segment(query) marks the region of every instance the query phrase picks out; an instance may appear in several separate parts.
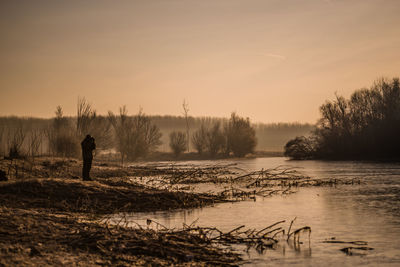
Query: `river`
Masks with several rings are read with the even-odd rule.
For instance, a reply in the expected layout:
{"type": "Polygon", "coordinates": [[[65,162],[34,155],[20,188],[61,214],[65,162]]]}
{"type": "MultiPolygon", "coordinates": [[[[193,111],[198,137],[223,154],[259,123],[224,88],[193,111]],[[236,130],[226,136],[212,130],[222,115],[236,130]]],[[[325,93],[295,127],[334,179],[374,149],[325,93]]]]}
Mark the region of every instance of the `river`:
{"type": "Polygon", "coordinates": [[[264,266],[268,265],[295,266],[400,266],[400,163],[348,162],[336,161],[332,162],[318,161],[289,161],[284,158],[277,158],[262,158],[231,161],[191,161],[190,164],[220,164],[237,163],[239,167],[250,171],[270,168],[282,165],[299,168],[301,172],[314,178],[328,178],[349,179],[358,178],[363,182],[359,185],[342,185],[334,187],[314,187],[300,188],[296,193],[283,196],[274,196],[266,198],[257,198],[257,201],[244,201],[236,203],[226,203],[200,209],[169,212],[141,213],[131,214],[129,218],[139,224],[145,225],[147,219],[152,219],[169,228],[181,228],[183,223],[189,224],[195,221],[197,226],[214,226],[224,231],[229,231],[241,225],[251,228],[261,229],[280,220],[286,220],[285,228],[287,229],[292,219],[297,218],[294,224],[294,229],[309,225],[312,231],[309,243],[307,234],[302,239],[303,243],[298,249],[285,242],[280,242],[278,247],[274,250],[266,250],[262,255],[253,250],[246,252],[239,249],[245,259],[244,266],[264,266]],[[355,251],[357,255],[348,256],[339,249],[354,245],[323,243],[327,239],[342,241],[366,241],[373,250],[365,251],[355,251]]]}

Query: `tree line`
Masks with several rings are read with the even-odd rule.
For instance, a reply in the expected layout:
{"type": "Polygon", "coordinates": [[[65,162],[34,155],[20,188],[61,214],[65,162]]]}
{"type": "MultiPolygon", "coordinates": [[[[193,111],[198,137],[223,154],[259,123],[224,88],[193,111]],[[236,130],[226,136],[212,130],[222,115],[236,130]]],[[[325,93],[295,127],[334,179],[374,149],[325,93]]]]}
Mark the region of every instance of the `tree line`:
{"type": "MultiPolygon", "coordinates": [[[[57,105],[54,118],[49,121],[44,120],[27,130],[25,119],[8,120],[14,125],[8,125],[8,132],[5,136],[5,126],[0,127],[1,150],[11,158],[15,158],[29,154],[34,158],[38,154],[46,154],[42,151],[45,143],[48,150],[47,154],[64,157],[80,157],[80,142],[87,134],[91,134],[95,139],[98,150],[107,150],[117,152],[120,157],[121,162],[136,160],[140,158],[144,159],[153,152],[157,150],[161,143],[162,134],[158,126],[141,109],[136,115],[129,115],[125,106],[121,107],[117,115],[110,111],[107,116],[98,115],[92,105],[84,98],[78,99],[76,118],[64,116],[62,107],[57,105]],[[2,141],[6,140],[5,146],[2,141]]],[[[254,129],[251,124],[249,119],[242,118],[233,112],[230,119],[223,124],[218,120],[202,120],[200,128],[190,133],[189,128],[190,123],[187,105],[184,104],[186,123],[186,131],[175,130],[169,133],[169,145],[175,156],[178,156],[189,148],[189,141],[198,154],[213,157],[220,155],[227,156],[231,155],[241,157],[254,151],[256,144],[256,138],[254,129]]]]}
{"type": "Polygon", "coordinates": [[[211,124],[202,123],[199,128],[192,134],[191,138],[183,132],[179,131],[175,131],[170,134],[170,146],[175,155],[179,156],[186,148],[190,140],[194,148],[198,154],[202,155],[206,154],[209,156],[214,157],[220,154],[226,156],[232,155],[236,157],[243,157],[248,154],[254,152],[257,142],[257,140],[254,127],[251,124],[249,118],[243,118],[232,112],[230,119],[224,124],[217,121],[211,124]]]}
{"type": "Polygon", "coordinates": [[[299,136],[289,141],[285,146],[285,155],[294,159],[383,159],[398,158],[400,149],[400,87],[399,78],[394,78],[390,80],[386,79],[379,79],[369,88],[357,90],[347,99],[342,96],[336,95],[335,99],[331,101],[326,101],[320,108],[321,117],[318,121],[316,129],[307,136],[299,136]]]}

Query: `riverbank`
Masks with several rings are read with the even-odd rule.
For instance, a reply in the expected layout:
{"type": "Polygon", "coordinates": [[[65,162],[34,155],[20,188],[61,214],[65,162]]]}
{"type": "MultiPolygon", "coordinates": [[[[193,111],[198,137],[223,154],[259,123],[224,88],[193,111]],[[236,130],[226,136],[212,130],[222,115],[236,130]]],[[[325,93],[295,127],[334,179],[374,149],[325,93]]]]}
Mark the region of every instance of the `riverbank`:
{"type": "Polygon", "coordinates": [[[83,181],[79,179],[80,162],[76,160],[41,158],[33,164],[25,160],[1,161],[0,168],[6,172],[9,180],[0,183],[0,266],[33,265],[43,266],[66,265],[107,265],[130,266],[134,265],[191,266],[235,265],[241,260],[238,255],[217,247],[189,232],[167,231],[156,231],[142,228],[136,229],[119,224],[110,224],[101,219],[103,215],[125,212],[130,212],[184,209],[201,207],[224,201],[224,199],[216,195],[200,194],[149,187],[131,181],[128,177],[134,176],[137,178],[154,175],[151,168],[122,168],[105,162],[94,164],[92,175],[95,181],[83,181]]]}
{"type": "Polygon", "coordinates": [[[189,233],[159,232],[143,229],[135,229],[104,224],[89,219],[84,214],[64,213],[53,213],[43,210],[7,208],[3,206],[0,209],[0,249],[1,253],[0,266],[24,266],[28,265],[41,266],[89,266],[93,265],[142,266],[146,265],[167,266],[213,266],[217,265],[234,266],[240,259],[236,254],[230,253],[203,242],[189,233]]]}
{"type": "MultiPolygon", "coordinates": [[[[55,158],[36,158],[34,162],[27,160],[0,160],[0,169],[6,171],[9,181],[0,182],[0,224],[0,239],[1,263],[7,266],[22,265],[71,265],[78,261],[85,265],[173,265],[205,266],[242,264],[246,254],[235,254],[232,249],[223,250],[220,245],[227,248],[239,243],[256,252],[263,254],[265,250],[275,250],[278,243],[290,237],[290,226],[271,229],[265,223],[272,223],[297,216],[299,213],[291,213],[271,221],[272,217],[281,212],[280,204],[264,206],[264,199],[274,195],[288,196],[303,187],[358,185],[363,184],[358,177],[325,177],[313,178],[294,166],[285,166],[286,162],[281,158],[262,158],[242,161],[202,162],[145,162],[121,167],[114,162],[95,161],[91,174],[93,181],[80,181],[81,162],[75,159],[55,158]],[[159,218],[145,217],[139,224],[132,220],[132,215],[127,213],[163,211],[170,215],[176,211],[199,212],[203,210],[217,210],[225,205],[216,205],[210,208],[190,210],[199,207],[204,207],[227,201],[236,201],[235,208],[221,210],[207,218],[207,224],[200,227],[193,225],[168,226],[159,218]],[[229,227],[220,228],[219,221],[210,220],[228,215],[229,227]],[[249,220],[248,216],[255,205],[263,209],[249,220]],[[236,215],[244,213],[235,209],[248,205],[245,210],[246,218],[240,218],[236,215]],[[261,221],[252,228],[244,228],[250,223],[261,221]],[[260,213],[268,216],[260,220],[260,213]],[[264,235],[262,229],[270,229],[264,235]],[[217,255],[214,259],[209,254],[217,255]]],[[[193,216],[188,222],[197,222],[193,216]]],[[[303,226],[312,221],[303,221],[303,226]]],[[[292,231],[310,228],[301,227],[292,231]]],[[[292,240],[296,246],[300,242],[292,240]]],[[[307,162],[290,162],[298,164],[307,162]]],[[[309,210],[301,212],[307,214],[309,210]]]]}
{"type": "Polygon", "coordinates": [[[132,183],[119,179],[105,179],[89,182],[85,181],[61,178],[28,178],[18,181],[5,182],[0,185],[0,206],[24,209],[48,210],[55,212],[68,212],[87,213],[93,215],[107,214],[121,212],[137,212],[192,208],[196,208],[213,204],[224,199],[215,196],[204,194],[198,194],[155,189],[132,183]]]}
{"type": "MultiPolygon", "coordinates": [[[[139,160],[148,162],[167,161],[189,161],[198,160],[196,161],[205,160],[218,160],[225,159],[225,160],[232,159],[236,159],[231,155],[219,154],[212,156],[208,154],[204,153],[205,154],[199,154],[195,152],[185,152],[177,156],[171,152],[163,152],[157,151],[149,155],[144,158],[139,160]]],[[[255,151],[252,153],[247,155],[245,158],[254,158],[275,157],[283,157],[284,155],[283,151],[255,151]]],[[[101,158],[108,161],[120,162],[119,157],[115,154],[102,154],[97,158],[101,158]]]]}

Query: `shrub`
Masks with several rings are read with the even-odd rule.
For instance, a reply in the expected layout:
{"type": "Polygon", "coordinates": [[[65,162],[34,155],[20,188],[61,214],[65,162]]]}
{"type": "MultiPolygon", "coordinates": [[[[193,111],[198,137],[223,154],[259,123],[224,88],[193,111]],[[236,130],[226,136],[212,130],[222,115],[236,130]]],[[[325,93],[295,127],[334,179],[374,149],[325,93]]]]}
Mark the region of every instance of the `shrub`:
{"type": "Polygon", "coordinates": [[[227,152],[231,152],[238,157],[242,157],[249,153],[253,152],[256,145],[257,141],[254,128],[251,126],[249,118],[242,118],[235,114],[237,113],[232,113],[229,121],[225,129],[227,140],[227,152]]]}
{"type": "Polygon", "coordinates": [[[178,131],[180,132],[173,131],[175,132],[170,133],[169,138],[170,138],[170,142],[169,144],[175,156],[177,157],[183,152],[186,150],[187,144],[186,134],[183,132],[178,131]]]}
{"type": "Polygon", "coordinates": [[[226,143],[226,139],[221,129],[220,123],[216,122],[207,132],[207,134],[206,147],[208,152],[211,156],[215,156],[224,148],[226,143]]]}
{"type": "Polygon", "coordinates": [[[312,157],[314,153],[314,150],[313,145],[310,139],[303,136],[299,137],[297,137],[287,142],[287,143],[284,148],[284,155],[293,159],[308,159],[312,157]]]}

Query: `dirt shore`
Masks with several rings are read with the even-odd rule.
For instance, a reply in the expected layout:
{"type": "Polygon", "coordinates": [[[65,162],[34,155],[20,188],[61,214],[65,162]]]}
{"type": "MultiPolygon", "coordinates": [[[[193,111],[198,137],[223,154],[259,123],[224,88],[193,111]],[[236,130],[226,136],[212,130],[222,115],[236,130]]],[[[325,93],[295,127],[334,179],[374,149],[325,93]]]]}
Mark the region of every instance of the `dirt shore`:
{"type": "Polygon", "coordinates": [[[78,177],[80,169],[80,162],[75,160],[41,159],[31,165],[23,161],[16,162],[0,161],[0,168],[7,172],[10,181],[0,182],[0,266],[52,266],[56,265],[71,266],[113,265],[120,266],[172,266],[195,266],[236,265],[240,260],[239,256],[209,243],[195,235],[184,231],[156,231],[145,229],[134,229],[106,223],[100,219],[102,215],[123,212],[150,211],[200,207],[224,200],[214,195],[188,193],[152,188],[132,182],[126,177],[134,175],[147,175],[137,169],[121,168],[104,163],[98,163],[93,168],[94,181],[83,182],[78,177]]]}

